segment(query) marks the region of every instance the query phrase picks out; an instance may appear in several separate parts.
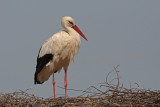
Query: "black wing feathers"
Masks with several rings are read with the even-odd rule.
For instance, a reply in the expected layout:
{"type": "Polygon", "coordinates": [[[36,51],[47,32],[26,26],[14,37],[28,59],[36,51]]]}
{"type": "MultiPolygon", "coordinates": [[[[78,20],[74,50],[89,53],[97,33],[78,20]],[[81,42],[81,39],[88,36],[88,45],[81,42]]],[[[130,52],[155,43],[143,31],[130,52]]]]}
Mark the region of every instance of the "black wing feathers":
{"type": "Polygon", "coordinates": [[[37,80],[37,76],[40,71],[41,73],[41,71],[46,64],[51,60],[52,60],[54,55],[50,53],[49,54],[45,54],[45,55],[39,58],[39,56],[38,54],[37,61],[36,70],[34,80],[34,84],[43,84],[41,82],[37,80]]]}

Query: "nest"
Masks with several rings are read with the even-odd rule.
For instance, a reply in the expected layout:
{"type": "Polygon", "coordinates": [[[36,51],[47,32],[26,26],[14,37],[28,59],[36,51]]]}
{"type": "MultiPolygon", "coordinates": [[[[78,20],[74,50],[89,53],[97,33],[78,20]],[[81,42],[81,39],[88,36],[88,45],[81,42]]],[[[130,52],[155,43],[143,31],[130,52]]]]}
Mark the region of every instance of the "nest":
{"type": "Polygon", "coordinates": [[[117,77],[114,79],[112,79],[117,81],[116,85],[112,84],[111,85],[108,81],[108,78],[111,72],[109,72],[104,83],[100,83],[99,86],[95,87],[96,86],[91,86],[85,90],[82,90],[68,89],[68,91],[81,91],[82,93],[83,94],[79,96],[74,98],[69,98],[65,99],[64,97],[60,97],[55,99],[51,98],[43,99],[45,98],[38,97],[32,94],[27,93],[27,90],[25,91],[20,90],[16,92],[12,93],[0,93],[0,107],[94,107],[116,107],[141,106],[152,106],[150,107],[158,106],[160,107],[160,90],[157,90],[153,91],[144,89],[140,89],[138,84],[136,82],[137,88],[132,88],[128,89],[120,85],[119,78],[119,72],[117,69],[118,66],[116,66],[113,71],[117,71],[116,72],[117,77]]]}

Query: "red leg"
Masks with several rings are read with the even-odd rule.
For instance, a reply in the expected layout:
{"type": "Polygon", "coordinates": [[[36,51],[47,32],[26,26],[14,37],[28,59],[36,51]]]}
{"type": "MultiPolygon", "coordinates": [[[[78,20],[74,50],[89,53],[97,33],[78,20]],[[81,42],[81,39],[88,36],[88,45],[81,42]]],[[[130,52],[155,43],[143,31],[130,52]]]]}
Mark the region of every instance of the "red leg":
{"type": "Polygon", "coordinates": [[[67,70],[65,70],[65,77],[64,81],[65,91],[65,97],[67,100],[67,70]]]}
{"type": "Polygon", "coordinates": [[[54,98],[55,100],[55,84],[54,73],[54,69],[53,71],[53,82],[52,80],[53,84],[53,88],[54,98]]]}

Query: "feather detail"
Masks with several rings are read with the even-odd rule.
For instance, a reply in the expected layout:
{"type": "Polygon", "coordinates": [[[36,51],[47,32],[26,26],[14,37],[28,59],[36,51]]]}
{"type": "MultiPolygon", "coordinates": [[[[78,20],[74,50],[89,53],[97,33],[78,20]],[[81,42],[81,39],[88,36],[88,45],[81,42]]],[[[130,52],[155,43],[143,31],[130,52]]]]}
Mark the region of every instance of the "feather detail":
{"type": "Polygon", "coordinates": [[[40,82],[37,78],[37,76],[41,71],[48,62],[49,64],[49,60],[50,62],[53,58],[53,54],[45,54],[45,55],[39,58],[37,56],[37,63],[35,75],[35,79],[34,83],[37,84],[35,83],[40,83],[40,82]]]}

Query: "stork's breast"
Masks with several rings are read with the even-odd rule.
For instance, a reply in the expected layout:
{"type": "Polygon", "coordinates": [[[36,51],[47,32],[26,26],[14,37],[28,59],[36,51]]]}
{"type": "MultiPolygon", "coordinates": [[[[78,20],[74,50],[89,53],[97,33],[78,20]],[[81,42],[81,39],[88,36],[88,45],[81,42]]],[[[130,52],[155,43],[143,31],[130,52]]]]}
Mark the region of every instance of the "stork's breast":
{"type": "Polygon", "coordinates": [[[74,41],[70,43],[67,47],[67,53],[68,55],[67,56],[69,57],[70,61],[73,60],[75,55],[77,54],[80,47],[80,42],[78,41],[74,41]]]}

